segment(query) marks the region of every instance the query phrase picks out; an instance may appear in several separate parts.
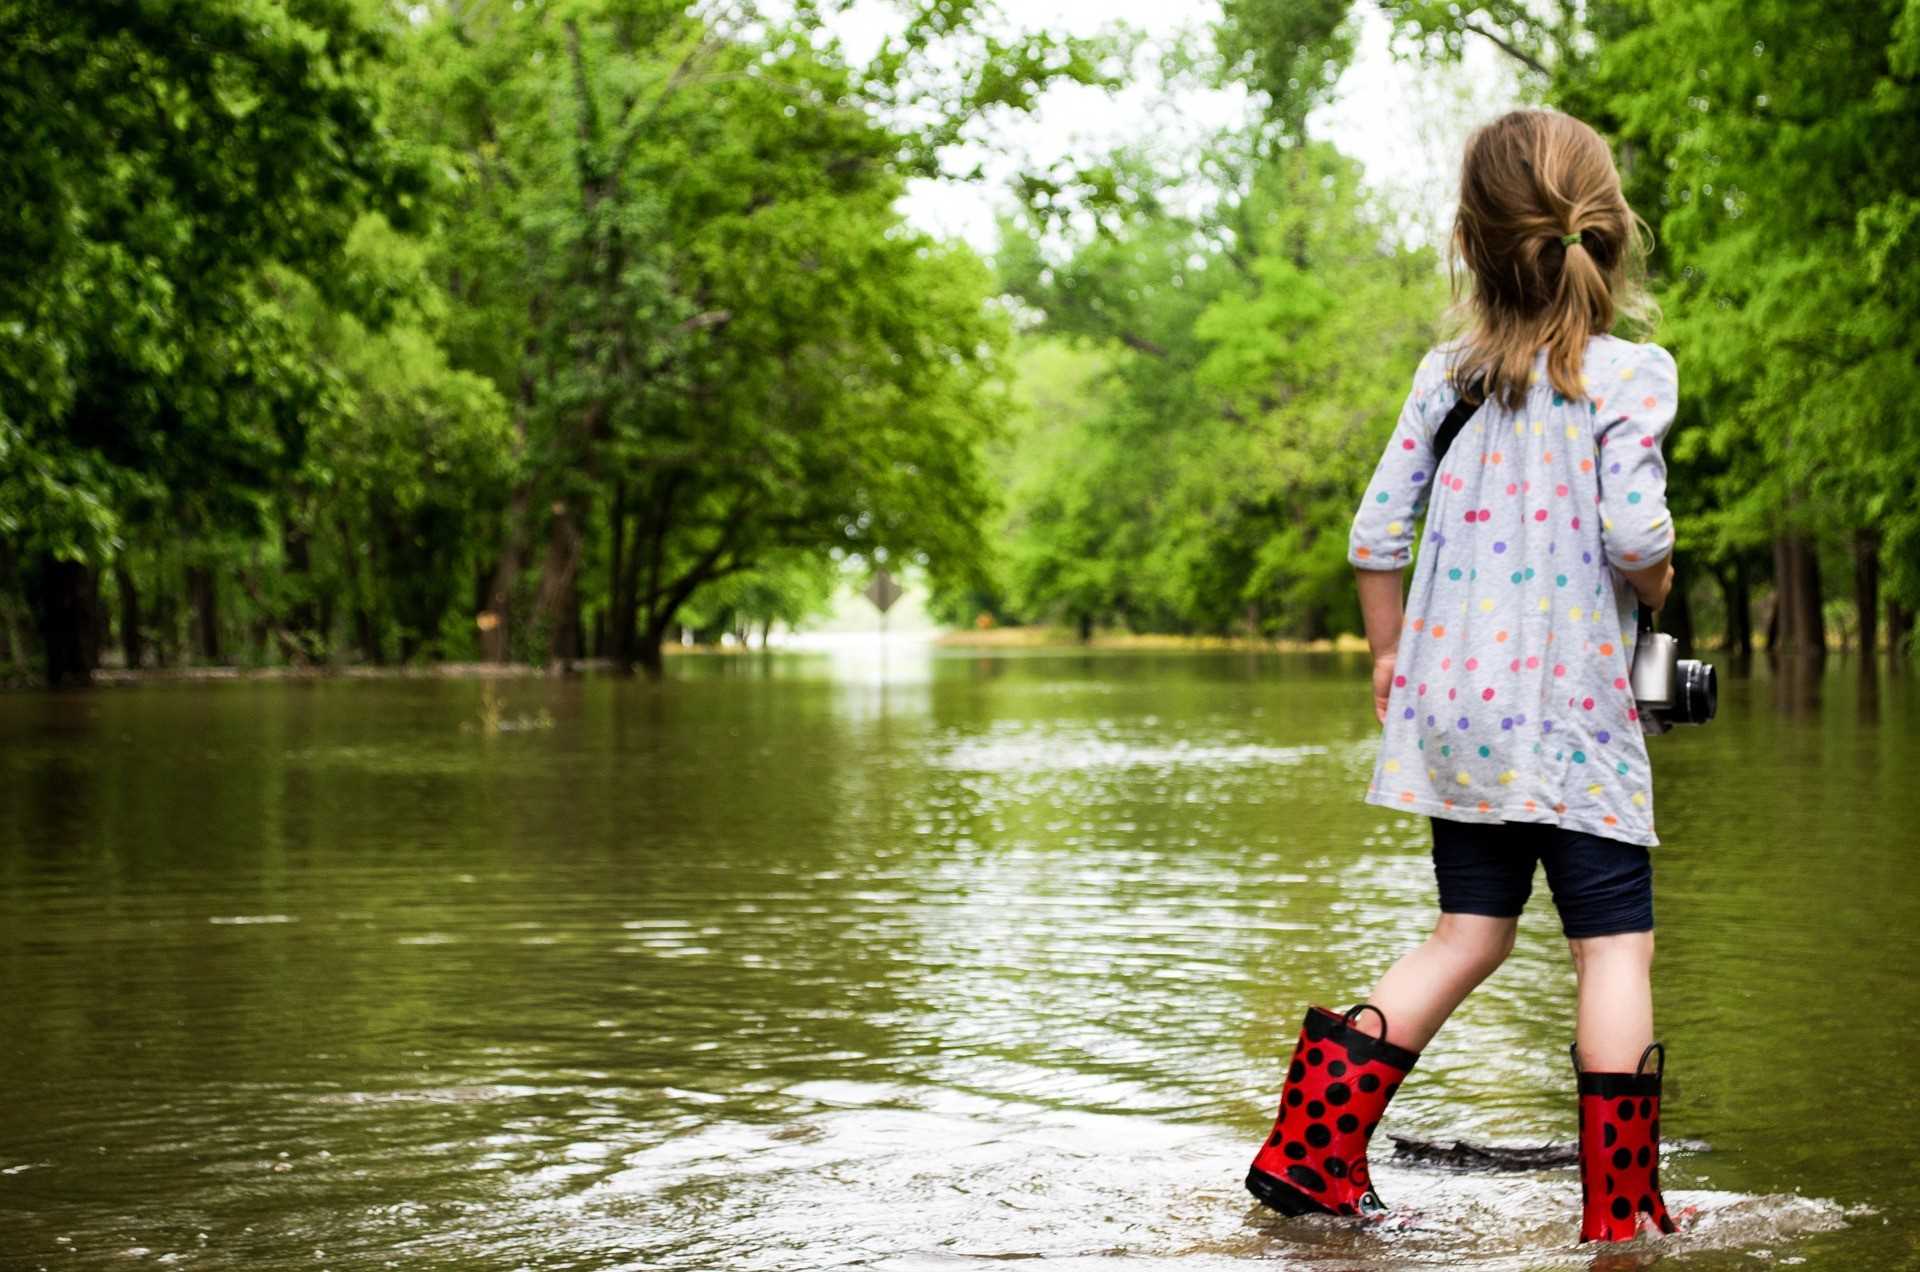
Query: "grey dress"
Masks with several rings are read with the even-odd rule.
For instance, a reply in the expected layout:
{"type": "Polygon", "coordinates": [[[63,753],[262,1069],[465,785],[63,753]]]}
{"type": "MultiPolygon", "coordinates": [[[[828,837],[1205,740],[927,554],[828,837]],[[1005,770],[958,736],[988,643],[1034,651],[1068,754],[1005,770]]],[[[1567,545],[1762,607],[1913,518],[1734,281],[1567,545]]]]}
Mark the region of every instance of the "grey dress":
{"type": "Polygon", "coordinates": [[[1445,345],[1428,351],[1352,524],[1348,560],[1361,569],[1398,569],[1410,560],[1417,518],[1426,511],[1424,534],[1408,595],[1386,721],[1367,802],[1463,822],[1542,822],[1654,847],[1652,773],[1628,678],[1635,636],[1637,596],[1616,571],[1657,564],[1674,548],[1661,443],[1677,409],[1677,368],[1665,348],[1601,335],[1589,340],[1582,365],[1588,398],[1565,400],[1547,381],[1545,348],[1537,352],[1526,402],[1518,412],[1487,402],[1461,430],[1436,474],[1432,447],[1434,431],[1456,399],[1445,345]]]}

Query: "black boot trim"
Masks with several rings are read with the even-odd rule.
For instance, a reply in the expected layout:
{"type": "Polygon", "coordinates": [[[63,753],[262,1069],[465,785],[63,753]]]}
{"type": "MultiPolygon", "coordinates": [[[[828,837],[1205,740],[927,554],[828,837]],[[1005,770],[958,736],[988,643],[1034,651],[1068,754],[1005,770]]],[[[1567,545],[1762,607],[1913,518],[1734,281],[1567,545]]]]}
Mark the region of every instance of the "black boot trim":
{"type": "Polygon", "coordinates": [[[1348,1023],[1340,1016],[1323,1007],[1314,1006],[1309,1010],[1305,1023],[1305,1032],[1310,1041],[1334,1041],[1345,1048],[1354,1062],[1361,1063],[1377,1060],[1403,1071],[1409,1071],[1417,1061],[1419,1054],[1368,1034],[1348,1023]]]}
{"type": "Polygon", "coordinates": [[[1337,1213],[1285,1182],[1256,1168],[1249,1170],[1246,1180],[1246,1188],[1261,1203],[1283,1215],[1291,1217],[1309,1214],[1331,1215],[1337,1213]]]}
{"type": "Polygon", "coordinates": [[[1623,1097],[1658,1097],[1661,1093],[1661,1077],[1657,1074],[1639,1074],[1585,1071],[1578,1075],[1577,1088],[1579,1095],[1596,1095],[1608,1098],[1623,1097]]]}

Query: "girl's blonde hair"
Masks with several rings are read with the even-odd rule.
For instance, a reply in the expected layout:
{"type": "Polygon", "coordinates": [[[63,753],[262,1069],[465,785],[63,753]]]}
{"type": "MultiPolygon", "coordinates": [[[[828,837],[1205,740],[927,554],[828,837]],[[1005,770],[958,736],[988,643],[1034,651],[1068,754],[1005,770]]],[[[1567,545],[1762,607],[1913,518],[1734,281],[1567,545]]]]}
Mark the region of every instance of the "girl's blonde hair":
{"type": "Polygon", "coordinates": [[[1512,111],[1476,129],[1465,144],[1459,203],[1449,247],[1448,266],[1455,318],[1466,328],[1450,361],[1457,386],[1483,380],[1483,395],[1516,410],[1524,400],[1535,353],[1546,345],[1548,378],[1555,389],[1570,401],[1584,398],[1580,364],[1590,335],[1609,333],[1620,314],[1652,330],[1659,308],[1645,288],[1646,257],[1652,246],[1652,229],[1626,203],[1609,145],[1592,127],[1562,112],[1531,109],[1512,111]],[[1464,261],[1474,284],[1467,305],[1461,305],[1459,266],[1464,261]],[[1580,241],[1569,246],[1562,237],[1577,233],[1580,241]]]}

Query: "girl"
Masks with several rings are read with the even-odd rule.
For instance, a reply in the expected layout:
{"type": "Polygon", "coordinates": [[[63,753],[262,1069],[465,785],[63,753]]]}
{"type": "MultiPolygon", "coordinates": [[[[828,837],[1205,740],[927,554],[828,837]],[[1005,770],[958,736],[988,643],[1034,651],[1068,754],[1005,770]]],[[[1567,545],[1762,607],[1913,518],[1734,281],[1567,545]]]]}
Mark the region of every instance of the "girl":
{"type": "Polygon", "coordinates": [[[1441,914],[1431,937],[1388,969],[1365,1002],[1342,1015],[1311,1007],[1293,1056],[1272,1132],[1255,1157],[1246,1185],[1263,1203],[1286,1214],[1379,1212],[1365,1147],[1387,1103],[1450,1013],[1509,954],[1537,861],[1543,862],[1579,983],[1574,1049],[1583,1207],[1580,1240],[1626,1240],[1644,1228],[1675,1231],[1658,1186],[1658,1103],[1665,1049],[1653,1041],[1650,971],[1653,950],[1650,848],[1656,845],[1648,755],[1628,679],[1640,605],[1657,611],[1671,587],[1674,532],[1666,507],[1662,439],[1676,412],[1676,364],[1665,349],[1610,336],[1616,312],[1654,315],[1641,283],[1646,225],[1626,204],[1607,143],[1587,125],[1561,113],[1523,109],[1480,127],[1466,144],[1450,263],[1463,258],[1472,280],[1468,330],[1426,354],[1353,523],[1349,548],[1374,663],[1373,710],[1385,729],[1366,801],[1430,817],[1441,914]],[[1442,458],[1435,432],[1461,401],[1472,414],[1442,458]],[[1401,577],[1423,509],[1426,530],[1403,616],[1401,577]]]}

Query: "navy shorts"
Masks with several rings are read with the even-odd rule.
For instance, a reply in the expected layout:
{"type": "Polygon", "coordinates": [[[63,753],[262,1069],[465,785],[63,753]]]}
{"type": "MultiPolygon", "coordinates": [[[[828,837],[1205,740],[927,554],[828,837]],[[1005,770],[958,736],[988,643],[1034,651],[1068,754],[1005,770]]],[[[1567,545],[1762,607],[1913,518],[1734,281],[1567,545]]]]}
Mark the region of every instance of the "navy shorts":
{"type": "Polygon", "coordinates": [[[1564,934],[1571,939],[1653,930],[1651,858],[1646,847],[1541,823],[1467,823],[1432,817],[1434,858],[1442,912],[1507,917],[1519,917],[1530,895],[1536,863],[1543,863],[1564,934]]]}

